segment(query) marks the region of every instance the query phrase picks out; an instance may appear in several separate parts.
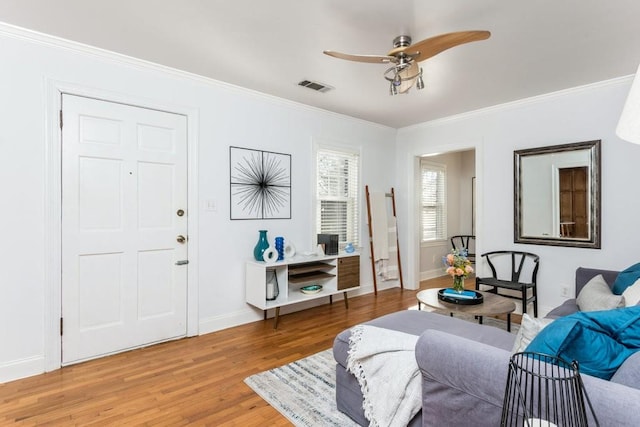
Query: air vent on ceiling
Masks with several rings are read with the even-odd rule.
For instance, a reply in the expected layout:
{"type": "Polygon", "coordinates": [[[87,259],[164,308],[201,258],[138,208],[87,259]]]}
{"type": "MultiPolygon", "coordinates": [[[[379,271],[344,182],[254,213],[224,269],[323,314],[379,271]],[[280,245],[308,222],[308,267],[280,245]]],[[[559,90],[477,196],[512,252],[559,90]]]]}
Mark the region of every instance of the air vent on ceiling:
{"type": "Polygon", "coordinates": [[[323,93],[333,89],[332,87],[321,83],[308,80],[304,80],[300,82],[299,81],[298,85],[323,93]]]}

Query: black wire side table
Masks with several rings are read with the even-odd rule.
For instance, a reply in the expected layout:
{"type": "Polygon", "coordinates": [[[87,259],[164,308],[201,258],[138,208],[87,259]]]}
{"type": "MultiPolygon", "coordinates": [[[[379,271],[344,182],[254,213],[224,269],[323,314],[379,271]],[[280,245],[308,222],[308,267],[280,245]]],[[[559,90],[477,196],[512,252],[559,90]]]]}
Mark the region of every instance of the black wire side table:
{"type": "Polygon", "coordinates": [[[501,427],[583,427],[588,426],[585,399],[597,427],[599,424],[583,385],[577,360],[570,363],[558,357],[538,353],[524,352],[514,354],[510,360],[501,421],[501,427]]]}

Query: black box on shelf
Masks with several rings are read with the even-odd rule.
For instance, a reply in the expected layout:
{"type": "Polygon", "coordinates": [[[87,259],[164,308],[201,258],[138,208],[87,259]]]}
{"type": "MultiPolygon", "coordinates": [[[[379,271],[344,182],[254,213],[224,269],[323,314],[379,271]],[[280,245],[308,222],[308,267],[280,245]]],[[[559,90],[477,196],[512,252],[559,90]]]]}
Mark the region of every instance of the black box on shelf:
{"type": "Polygon", "coordinates": [[[324,245],[324,250],[326,255],[338,255],[338,246],[339,236],[336,234],[317,234],[317,243],[323,245],[324,245]]]}

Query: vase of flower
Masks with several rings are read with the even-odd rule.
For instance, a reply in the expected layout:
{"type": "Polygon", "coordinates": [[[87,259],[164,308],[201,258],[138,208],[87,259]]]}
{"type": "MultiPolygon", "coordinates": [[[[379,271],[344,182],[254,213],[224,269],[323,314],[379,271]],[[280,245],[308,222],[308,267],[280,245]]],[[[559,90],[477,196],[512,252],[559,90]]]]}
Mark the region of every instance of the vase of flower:
{"type": "Polygon", "coordinates": [[[264,261],[263,256],[265,250],[269,248],[269,244],[267,238],[267,230],[259,230],[259,238],[257,243],[254,249],[254,258],[258,261],[264,261]]]}
{"type": "Polygon", "coordinates": [[[455,250],[452,250],[447,256],[443,257],[443,262],[446,267],[446,273],[453,277],[453,289],[461,294],[464,289],[464,279],[475,270],[471,267],[471,262],[467,259],[466,255],[455,250]]]}
{"type": "Polygon", "coordinates": [[[453,290],[459,293],[462,293],[464,289],[464,276],[453,276],[453,290]]]}

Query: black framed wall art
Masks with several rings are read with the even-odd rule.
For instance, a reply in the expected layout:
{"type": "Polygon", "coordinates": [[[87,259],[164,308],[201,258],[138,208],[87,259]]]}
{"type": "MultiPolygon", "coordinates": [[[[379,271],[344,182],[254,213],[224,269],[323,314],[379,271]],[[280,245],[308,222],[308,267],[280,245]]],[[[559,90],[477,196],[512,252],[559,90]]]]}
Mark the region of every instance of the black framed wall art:
{"type": "Polygon", "coordinates": [[[291,155],[287,154],[230,146],[230,220],[255,219],[291,219],[291,155]]]}

